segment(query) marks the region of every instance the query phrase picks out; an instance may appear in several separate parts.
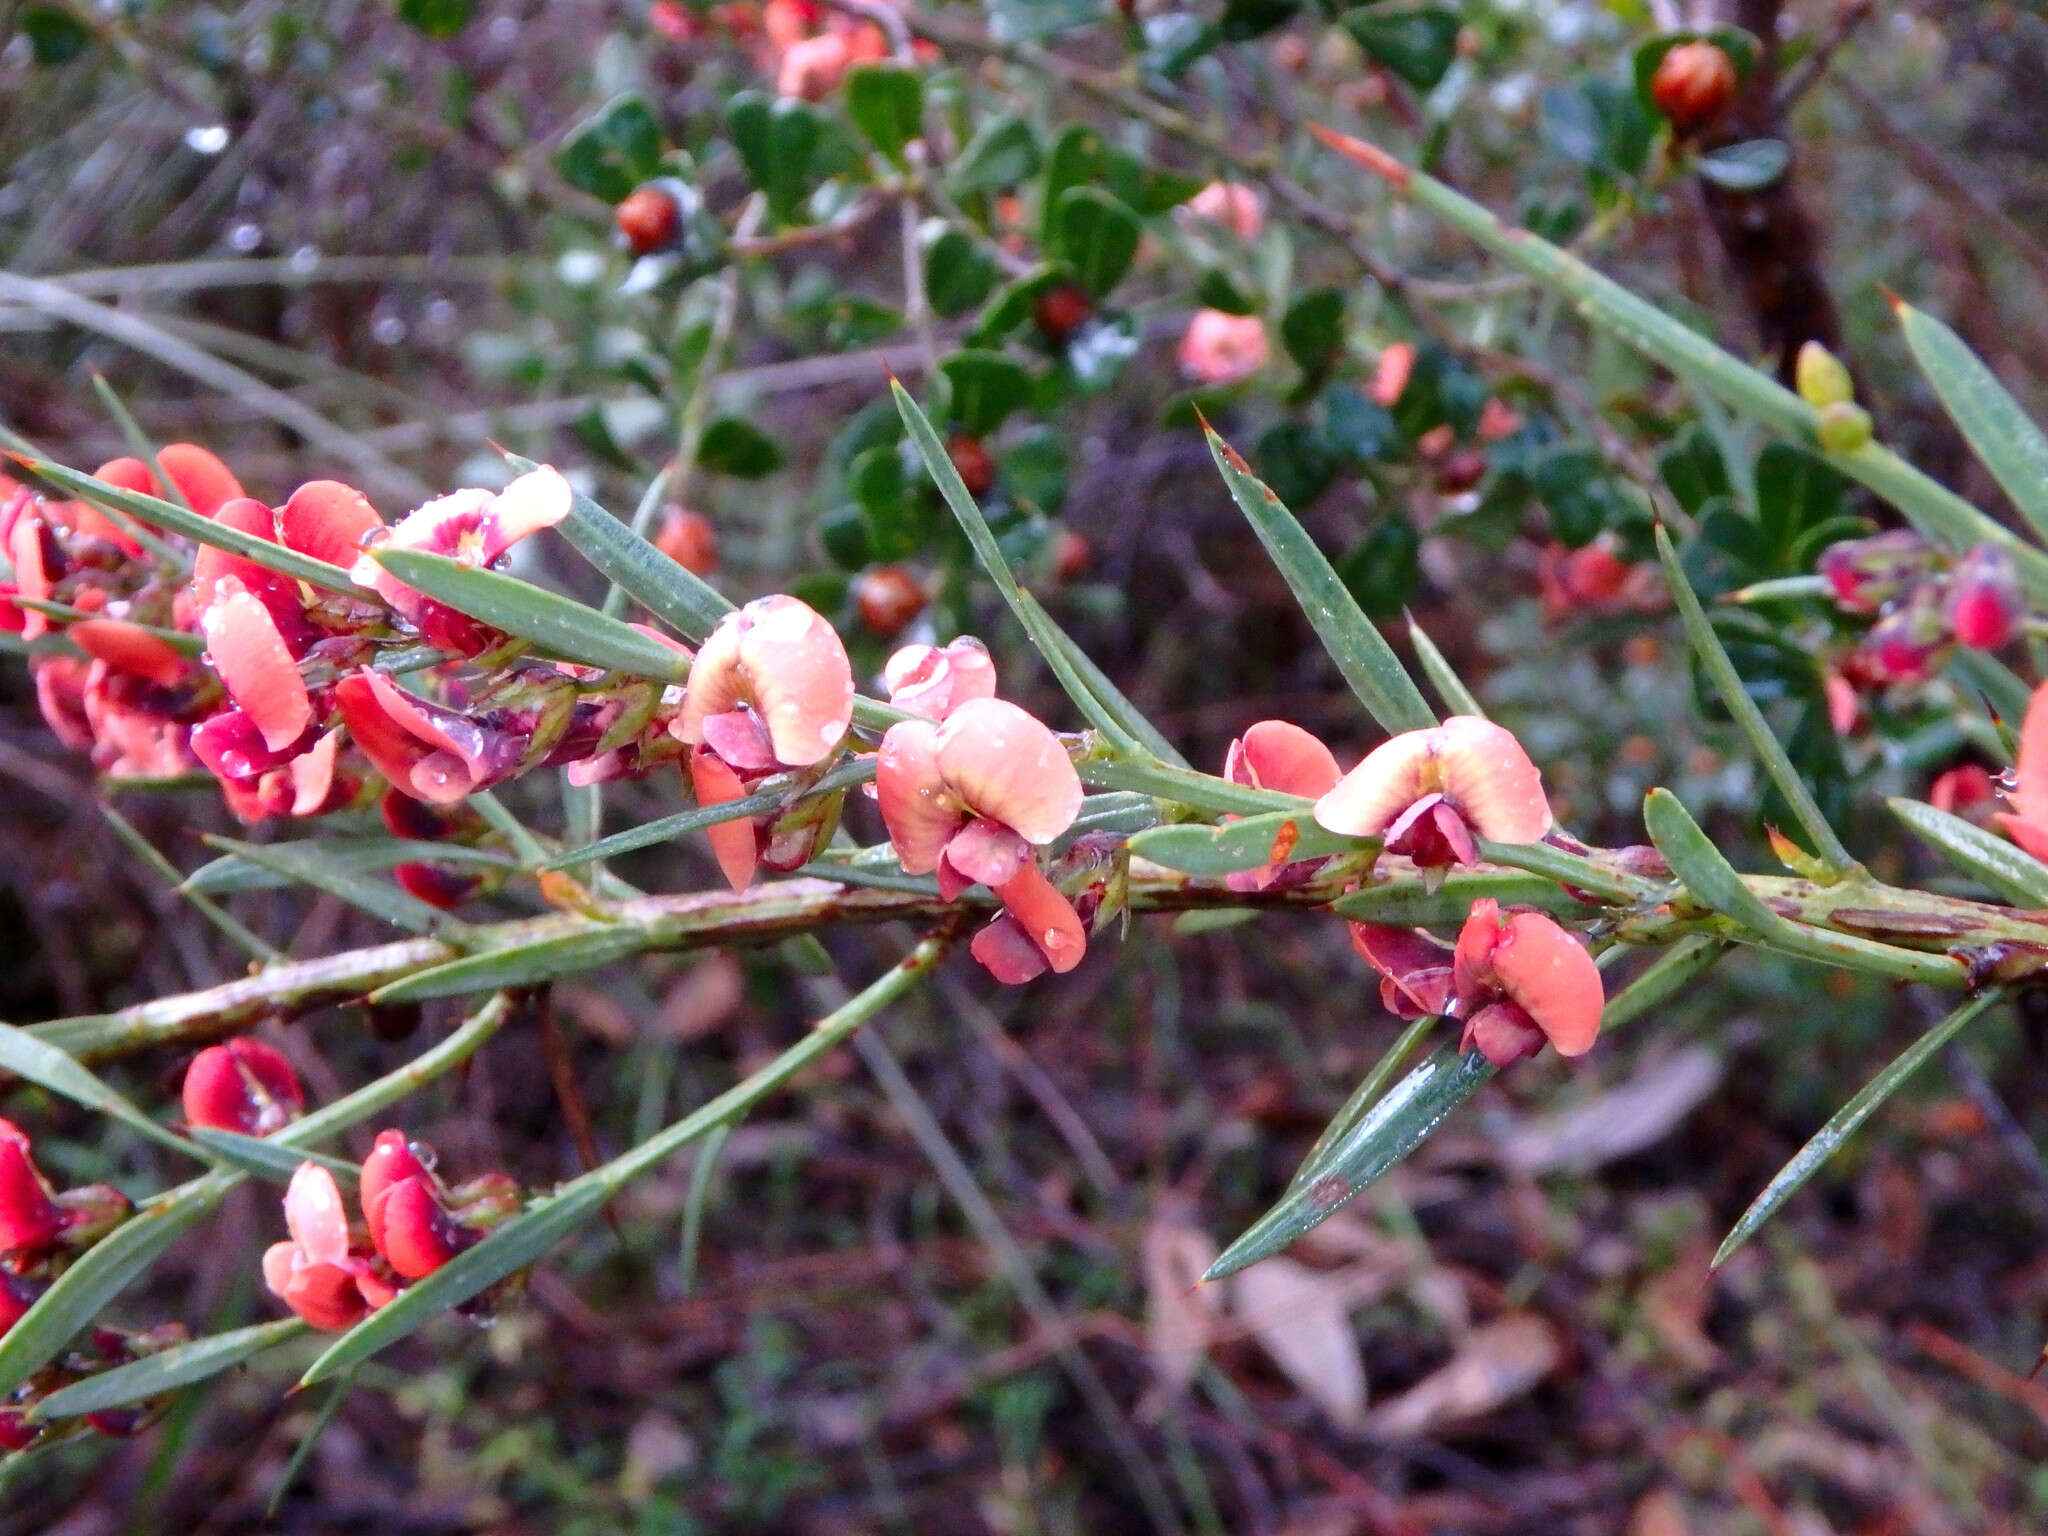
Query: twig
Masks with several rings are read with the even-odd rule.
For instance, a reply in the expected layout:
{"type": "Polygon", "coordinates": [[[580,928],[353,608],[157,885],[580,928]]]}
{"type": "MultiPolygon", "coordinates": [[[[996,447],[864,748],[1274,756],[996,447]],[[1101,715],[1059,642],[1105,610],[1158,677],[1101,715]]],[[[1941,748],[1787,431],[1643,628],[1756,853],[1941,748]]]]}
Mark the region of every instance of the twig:
{"type": "Polygon", "coordinates": [[[1784,116],[1826,72],[1836,53],[1875,11],[1873,0],[1850,0],[1847,4],[1838,9],[1828,32],[1783,80],[1772,106],[1772,116],[1784,116]]]}

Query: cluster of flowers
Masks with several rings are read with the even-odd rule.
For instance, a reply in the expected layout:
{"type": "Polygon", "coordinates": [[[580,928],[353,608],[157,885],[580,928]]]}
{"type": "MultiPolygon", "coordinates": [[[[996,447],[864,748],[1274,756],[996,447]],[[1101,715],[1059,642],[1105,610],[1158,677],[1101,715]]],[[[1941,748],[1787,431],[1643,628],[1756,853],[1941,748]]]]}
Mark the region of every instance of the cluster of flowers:
{"type": "MultiPolygon", "coordinates": [[[[780,96],[818,101],[830,93],[853,65],[885,59],[890,51],[882,29],[873,22],[808,0],[766,0],[765,5],[736,0],[699,9],[673,0],[657,0],[648,17],[655,30],[672,41],[686,43],[716,32],[753,47],[759,65],[780,96]]],[[[920,40],[914,46],[921,60],[936,57],[931,45],[920,40]]]]}
{"type": "Polygon", "coordinates": [[[1924,683],[1935,674],[1952,645],[1987,651],[2000,650],[2020,634],[2026,617],[2024,597],[2012,555],[1999,544],[1980,544],[1952,560],[1911,530],[1897,530],[1831,545],[1817,564],[1837,605],[1848,614],[1876,619],[1843,663],[1843,675],[1856,687],[1924,683]]]}

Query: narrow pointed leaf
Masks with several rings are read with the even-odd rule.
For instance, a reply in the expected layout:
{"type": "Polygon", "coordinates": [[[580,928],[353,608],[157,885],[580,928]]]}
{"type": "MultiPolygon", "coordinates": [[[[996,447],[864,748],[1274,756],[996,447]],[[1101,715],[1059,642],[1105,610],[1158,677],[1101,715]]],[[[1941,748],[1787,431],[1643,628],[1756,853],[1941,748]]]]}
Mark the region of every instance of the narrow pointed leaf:
{"type": "Polygon", "coordinates": [[[1332,1154],[1382,1096],[1389,1082],[1416,1048],[1443,1019],[1426,1014],[1411,1021],[1379,1059],[1317,1139],[1289,1182],[1288,1195],[1292,1195],[1319,1177],[1328,1166],[1332,1154]]]}
{"type": "Polygon", "coordinates": [[[285,1496],[295,1482],[318,1442],[345,1402],[353,1385],[353,1372],[335,1381],[310,1423],[300,1438],[279,1477],[265,1509],[265,1520],[274,1521],[285,1496]]]}
{"type": "Polygon", "coordinates": [[[1691,642],[1722,700],[1749,741],[1763,767],[1801,824],[1818,858],[1837,875],[1846,874],[1856,863],[1822,814],[1807,785],[1758,709],[1689,585],[1666,530],[1660,523],[1655,530],[1655,541],[1668,584],[1691,642]]]}
{"type": "Polygon", "coordinates": [[[1184,757],[1064,630],[1059,627],[1031,592],[1020,588],[1019,597],[1037,617],[1043,632],[1054,639],[1070,665],[1107,713],[1114,717],[1134,741],[1156,758],[1170,765],[1185,768],[1190,766],[1184,757]]]}
{"type": "Polygon", "coordinates": [[[982,565],[1078,710],[1115,745],[1127,751],[1143,752],[1143,746],[1094,692],[1069,660],[1068,642],[1039,605],[1028,601],[994,535],[927,415],[900,382],[892,381],[891,387],[897,409],[933,480],[958,521],[982,565]]]}
{"type": "Polygon", "coordinates": [[[719,1158],[734,1128],[731,1123],[719,1125],[707,1134],[692,1167],[683,1216],[678,1258],[679,1292],[687,1297],[693,1288],[704,1218],[719,1158]]]}
{"type": "Polygon", "coordinates": [[[217,835],[207,835],[208,845],[286,879],[324,892],[372,916],[416,934],[427,934],[452,923],[446,913],[385,880],[331,856],[319,840],[310,839],[267,845],[252,844],[217,835]]]}
{"type": "Polygon", "coordinates": [[[1355,694],[1383,728],[1392,733],[1433,726],[1437,719],[1385,639],[1301,524],[1230,446],[1205,424],[1208,446],[1231,493],[1294,594],[1306,617],[1355,694]]]}
{"type": "Polygon", "coordinates": [[[328,590],[378,602],[375,594],[356,586],[342,569],[275,543],[220,524],[169,501],[110,485],[94,478],[41,459],[25,459],[23,467],[96,505],[124,512],[203,544],[240,555],[263,567],[328,590]]]}
{"type": "Polygon", "coordinates": [[[1355,838],[1328,832],[1313,821],[1305,801],[1299,811],[1269,813],[1212,826],[1185,824],[1161,826],[1138,834],[1128,843],[1131,854],[1169,869],[1200,876],[1213,876],[1335,854],[1378,851],[1379,840],[1355,838]]]}
{"type": "Polygon", "coordinates": [[[593,969],[650,950],[658,941],[636,924],[621,924],[592,928],[481,953],[428,968],[369,993],[372,1004],[408,1003],[494,990],[527,987],[593,969]]]}
{"type": "Polygon", "coordinates": [[[1972,694],[1982,695],[2002,719],[2008,732],[2016,731],[2025,714],[2031,695],[2031,688],[2007,666],[1990,653],[1957,645],[1951,653],[1946,670],[1972,694]]]}
{"type": "MultiPolygon", "coordinates": [[[[504,851],[456,844],[378,836],[327,838],[280,846],[317,846],[323,862],[331,869],[356,873],[384,871],[406,862],[428,861],[468,867],[511,870],[518,866],[504,851]]],[[[183,878],[180,889],[195,893],[217,895],[291,887],[298,879],[273,863],[262,864],[233,852],[210,861],[183,878]]]]}
{"type": "Polygon", "coordinates": [[[1277,810],[1295,813],[1302,805],[1300,798],[1247,785],[1234,784],[1214,776],[1166,764],[1125,758],[1116,759],[1084,757],[1075,764],[1085,786],[1145,794],[1213,814],[1255,815],[1277,810]]]}
{"type": "Polygon", "coordinates": [[[1718,1268],[1740,1249],[1893,1093],[1934,1054],[2002,997],[1995,989],[1963,1004],[1906,1050],[1850,1099],[1771,1181],[1736,1224],[1713,1257],[1712,1267],[1718,1268]]]}
{"type": "Polygon", "coordinates": [[[1602,867],[1593,861],[1547,843],[1506,844],[1478,838],[1477,847],[1480,857],[1487,862],[1542,875],[1601,899],[1616,903],[1632,903],[1655,889],[1651,882],[1602,867]]]}
{"type": "Polygon", "coordinates": [[[602,1183],[577,1181],[559,1193],[534,1204],[432,1274],[408,1287],[393,1301],[348,1331],[311,1364],[300,1383],[303,1388],[334,1377],[425,1323],[534,1262],[602,1209],[610,1193],[602,1183]]]}
{"type": "MultiPolygon", "coordinates": [[[[679,564],[592,499],[579,492],[574,494],[570,514],[557,528],[589,563],[663,622],[692,641],[702,641],[734,605],[710,585],[679,564]]],[[[517,455],[506,455],[516,474],[528,472],[540,466],[517,455]]]]}
{"type": "Polygon", "coordinates": [[[287,1185],[302,1164],[310,1160],[322,1165],[346,1182],[353,1182],[359,1175],[359,1165],[343,1159],[285,1145],[269,1138],[251,1136],[212,1127],[193,1127],[189,1133],[193,1141],[218,1156],[219,1160],[246,1174],[280,1186],[287,1185]]]}
{"type": "Polygon", "coordinates": [[[146,1401],[174,1389],[221,1374],[270,1349],[307,1333],[307,1325],[294,1316],[190,1341],[81,1380],[38,1401],[30,1416],[46,1420],[75,1416],[146,1401]]]}
{"type": "Polygon", "coordinates": [[[1407,1155],[1497,1071],[1478,1051],[1461,1054],[1447,1047],[1437,1051],[1395,1085],[1328,1151],[1321,1171],[1282,1200],[1227,1247],[1202,1277],[1203,1283],[1221,1279],[1281,1250],[1355,1198],[1407,1155]]]}
{"type": "Polygon", "coordinates": [[[1893,814],[1914,834],[1942,854],[1948,861],[2019,907],[2048,908],[2048,867],[2007,841],[1963,819],[1932,806],[1901,797],[1891,797],[1886,802],[1893,814]]]}
{"type": "Polygon", "coordinates": [[[1522,872],[1484,871],[1449,875],[1433,892],[1416,883],[1398,882],[1365,888],[1332,902],[1331,910],[1347,919],[1390,926],[1425,927],[1462,924],[1475,900],[1490,897],[1508,906],[1527,907],[1561,916],[1589,916],[1598,910],[1571,896],[1551,880],[1522,872]]]}
{"type": "Polygon", "coordinates": [[[683,654],[583,603],[500,572],[467,565],[448,557],[419,550],[389,548],[372,551],[374,557],[402,582],[469,615],[535,645],[549,656],[636,676],[674,682],[687,676],[688,660],[683,654]]]}
{"type": "Polygon", "coordinates": [[[1619,992],[1608,998],[1602,1012],[1601,1031],[1604,1035],[1632,1021],[1673,996],[1718,961],[1730,947],[1727,941],[1706,935],[1693,934],[1670,946],[1656,961],[1619,992]]]}
{"type": "Polygon", "coordinates": [[[1483,718],[1487,718],[1476,697],[1465,684],[1440,649],[1410,613],[1407,617],[1410,640],[1425,675],[1451,713],[1483,718]]]}
{"type": "Polygon", "coordinates": [[[112,1117],[152,1141],[204,1162],[204,1155],[192,1143],[151,1119],[130,1101],[104,1083],[68,1053],[15,1026],[0,1023],[0,1073],[22,1078],[83,1106],[112,1117]]]}
{"type": "Polygon", "coordinates": [[[1908,304],[1898,303],[1896,309],[1901,329],[1915,360],[1979,458],[2041,539],[2048,539],[2048,440],[1982,361],[1945,323],[1908,304]]]}

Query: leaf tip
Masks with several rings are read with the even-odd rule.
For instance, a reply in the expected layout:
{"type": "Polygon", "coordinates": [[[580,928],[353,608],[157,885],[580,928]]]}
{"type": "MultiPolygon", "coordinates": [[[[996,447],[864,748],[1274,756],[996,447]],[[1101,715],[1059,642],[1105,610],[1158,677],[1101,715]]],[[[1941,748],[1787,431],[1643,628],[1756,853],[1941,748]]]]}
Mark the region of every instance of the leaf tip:
{"type": "Polygon", "coordinates": [[[1322,125],[1312,123],[1307,125],[1310,133],[1327,147],[1384,179],[1396,192],[1406,195],[1411,183],[1411,173],[1408,167],[1383,150],[1372,144],[1337,132],[1322,125]]]}

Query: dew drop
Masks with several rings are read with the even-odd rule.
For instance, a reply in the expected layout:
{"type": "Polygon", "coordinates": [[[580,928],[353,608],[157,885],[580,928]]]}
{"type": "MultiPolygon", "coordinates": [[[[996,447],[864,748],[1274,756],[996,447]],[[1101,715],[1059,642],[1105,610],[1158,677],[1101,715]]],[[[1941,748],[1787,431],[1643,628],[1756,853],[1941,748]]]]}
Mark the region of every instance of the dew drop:
{"type": "Polygon", "coordinates": [[[248,222],[235,225],[228,235],[228,244],[236,252],[246,254],[255,250],[262,240],[262,231],[258,225],[248,222]]]}
{"type": "Polygon", "coordinates": [[[196,153],[209,156],[216,155],[226,148],[230,140],[229,130],[222,123],[193,127],[185,133],[183,141],[187,147],[196,153]]]}

